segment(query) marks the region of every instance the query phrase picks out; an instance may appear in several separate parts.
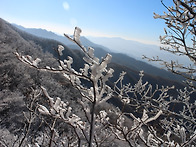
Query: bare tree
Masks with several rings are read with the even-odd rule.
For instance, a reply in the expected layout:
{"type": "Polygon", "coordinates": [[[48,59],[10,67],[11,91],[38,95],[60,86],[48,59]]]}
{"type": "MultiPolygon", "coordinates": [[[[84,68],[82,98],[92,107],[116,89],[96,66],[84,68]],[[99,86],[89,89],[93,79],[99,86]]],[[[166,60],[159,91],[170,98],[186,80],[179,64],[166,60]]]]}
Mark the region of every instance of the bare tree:
{"type": "Polygon", "coordinates": [[[151,61],[161,62],[166,68],[168,70],[174,73],[183,76],[186,80],[187,78],[187,84],[192,87],[195,86],[196,77],[195,79],[196,67],[195,69],[196,61],[196,42],[195,38],[196,32],[196,2],[193,0],[173,0],[173,4],[175,5],[170,7],[165,5],[163,0],[161,0],[162,5],[168,10],[168,12],[161,15],[154,13],[154,17],[155,19],[159,18],[165,21],[167,28],[164,28],[165,34],[166,35],[160,36],[160,41],[163,45],[160,49],[179,56],[183,56],[187,57],[191,61],[190,65],[183,65],[183,63],[179,63],[178,61],[173,61],[173,60],[169,62],[163,60],[158,57],[149,58],[145,57],[151,61]]]}
{"type": "Polygon", "coordinates": [[[196,69],[195,65],[196,65],[196,15],[196,2],[193,0],[173,0],[173,2],[174,6],[166,6],[163,0],[161,0],[162,5],[166,8],[168,12],[161,15],[154,13],[154,18],[156,19],[158,18],[164,20],[167,27],[168,28],[164,28],[165,34],[166,35],[160,36],[160,41],[163,45],[160,50],[163,50],[179,56],[187,57],[190,61],[190,65],[185,65],[179,61],[175,61],[171,60],[170,62],[163,60],[158,57],[149,58],[145,57],[146,58],[151,61],[157,61],[164,65],[166,69],[174,73],[184,77],[187,81],[185,82],[190,85],[188,86],[195,87],[196,78],[195,77],[196,69]]]}

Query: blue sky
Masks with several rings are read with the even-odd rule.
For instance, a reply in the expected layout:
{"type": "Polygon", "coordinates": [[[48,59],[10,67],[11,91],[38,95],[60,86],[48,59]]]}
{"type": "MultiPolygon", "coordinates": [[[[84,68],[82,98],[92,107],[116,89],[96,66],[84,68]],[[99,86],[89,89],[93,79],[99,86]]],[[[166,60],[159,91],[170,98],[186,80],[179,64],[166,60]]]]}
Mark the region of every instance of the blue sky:
{"type": "MultiPolygon", "coordinates": [[[[160,14],[167,10],[163,7],[160,0],[0,0],[1,4],[0,9],[0,17],[12,23],[16,23],[25,27],[36,28],[43,28],[57,33],[62,35],[64,33],[72,34],[74,27],[77,26],[83,30],[82,35],[87,36],[119,37],[127,39],[134,40],[146,43],[153,43],[157,44],[159,41],[159,35],[163,35],[164,32],[163,29],[165,26],[163,20],[155,20],[153,17],[153,12],[160,14]]],[[[170,0],[165,0],[167,5],[169,3],[171,4],[170,0]]]]}

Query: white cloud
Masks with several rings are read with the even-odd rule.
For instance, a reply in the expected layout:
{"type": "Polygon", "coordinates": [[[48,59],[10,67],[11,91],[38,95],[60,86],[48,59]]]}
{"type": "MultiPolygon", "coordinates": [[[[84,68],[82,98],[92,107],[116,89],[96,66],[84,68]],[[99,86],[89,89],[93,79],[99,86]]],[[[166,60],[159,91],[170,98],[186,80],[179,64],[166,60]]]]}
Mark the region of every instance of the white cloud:
{"type": "Polygon", "coordinates": [[[63,2],[63,8],[68,11],[70,8],[69,3],[67,2],[63,2]]]}

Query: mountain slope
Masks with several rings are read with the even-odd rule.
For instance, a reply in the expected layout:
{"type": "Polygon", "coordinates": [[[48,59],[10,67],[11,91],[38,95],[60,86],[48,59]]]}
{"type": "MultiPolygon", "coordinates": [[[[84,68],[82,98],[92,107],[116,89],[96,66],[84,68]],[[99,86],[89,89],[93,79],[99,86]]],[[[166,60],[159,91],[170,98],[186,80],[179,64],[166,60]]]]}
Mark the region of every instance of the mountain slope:
{"type": "MultiPolygon", "coordinates": [[[[127,55],[122,53],[118,53],[110,52],[110,53],[112,56],[112,62],[118,64],[122,66],[127,66],[129,68],[134,70],[138,72],[142,70],[147,74],[150,75],[154,76],[171,80],[178,81],[178,82],[183,80],[183,78],[177,75],[173,74],[172,73],[167,71],[151,65],[145,62],[137,60],[127,55]]],[[[100,58],[106,55],[108,52],[101,48],[95,47],[95,55],[100,58]]]]}
{"type": "MultiPolygon", "coordinates": [[[[178,60],[180,64],[181,63],[184,63],[182,64],[188,65],[191,63],[189,59],[187,57],[183,56],[177,56],[168,52],[160,50],[160,46],[156,45],[146,44],[131,40],[128,40],[117,37],[110,38],[108,37],[90,37],[89,35],[88,39],[98,44],[101,44],[107,47],[113,51],[113,52],[122,53],[134,58],[138,60],[146,62],[146,60],[143,60],[142,57],[144,55],[148,57],[155,57],[159,56],[159,58],[169,62],[172,60],[174,61],[178,60]]],[[[160,65],[155,62],[153,62],[152,65],[157,67],[161,67],[160,65]]]]}
{"type": "MultiPolygon", "coordinates": [[[[33,47],[33,51],[34,49],[35,51],[37,46],[40,51],[41,49],[42,51],[52,53],[53,57],[57,57],[55,50],[60,42],[54,40],[37,37],[20,30],[13,26],[9,24],[7,24],[8,30],[12,30],[13,32],[17,34],[18,35],[12,35],[12,33],[8,33],[7,31],[3,31],[5,32],[7,36],[14,36],[15,38],[9,40],[17,40],[17,38],[22,38],[18,40],[23,40],[27,44],[32,45],[30,44],[35,44],[33,47]]],[[[123,54],[118,54],[112,53],[113,57],[113,62],[112,64],[114,68],[118,71],[120,71],[125,70],[130,76],[130,82],[132,78],[133,79],[138,79],[138,75],[137,77],[136,74],[131,75],[132,72],[129,71],[134,71],[134,73],[139,73],[140,68],[139,70],[138,68],[140,63],[148,68],[149,66],[152,71],[152,67],[146,64],[146,65],[142,62],[129,57],[123,54]],[[129,64],[129,66],[125,65],[129,64]]],[[[65,55],[61,58],[66,60],[67,56],[72,56],[74,60],[74,64],[73,64],[78,70],[82,65],[83,67],[83,62],[82,58],[83,54],[79,51],[70,49],[65,46],[64,54],[65,55]]],[[[169,85],[176,82],[171,82],[171,80],[164,79],[159,76],[154,76],[148,73],[145,74],[147,80],[148,79],[152,79],[151,83],[156,83],[161,85],[162,81],[166,81],[164,85],[168,84],[169,85]],[[155,80],[155,82],[152,81],[155,80]]],[[[107,52],[101,48],[95,48],[95,54],[99,57],[105,56],[107,52]]],[[[20,41],[13,41],[13,45],[11,45],[13,49],[15,49],[20,47],[17,42],[22,42],[20,41]]],[[[27,53],[31,51],[30,48],[32,48],[32,47],[23,47],[22,50],[27,53]]],[[[115,73],[113,77],[118,77],[119,73],[115,73]]],[[[36,56],[40,58],[38,54],[36,56]]],[[[156,67],[155,70],[159,70],[156,67]]],[[[40,55],[43,56],[43,55],[41,53],[40,55]]],[[[44,56],[48,56],[49,55],[44,55],[44,56]]],[[[178,85],[177,81],[176,84],[178,85]]],[[[183,86],[180,84],[179,84],[179,85],[183,86]]],[[[3,28],[2,31],[4,30],[3,28]]],[[[54,60],[56,59],[51,59],[54,60]]]]}
{"type": "MultiPolygon", "coordinates": [[[[144,62],[136,60],[124,54],[116,53],[112,53],[111,51],[112,57],[112,62],[110,66],[115,69],[114,78],[112,78],[111,82],[114,82],[118,77],[121,71],[123,71],[127,72],[127,77],[125,81],[125,83],[131,82],[136,83],[139,78],[138,74],[140,70],[144,70],[145,74],[145,78],[146,82],[149,78],[150,82],[150,83],[167,86],[177,85],[177,87],[182,88],[184,84],[179,84],[179,83],[174,81],[174,80],[178,80],[178,77],[164,70],[159,69],[144,62]],[[165,77],[167,78],[162,78],[165,77]]],[[[43,48],[44,51],[48,51],[54,55],[54,57],[57,57],[57,55],[54,51],[55,45],[58,46],[58,44],[63,43],[58,41],[50,40],[34,36],[30,34],[28,34],[15,28],[16,31],[27,40],[30,41],[30,40],[34,42],[43,48]]],[[[74,61],[73,67],[76,67],[77,71],[80,67],[82,67],[84,63],[82,59],[83,53],[82,53],[78,50],[73,50],[66,47],[66,45],[65,44],[65,49],[63,58],[67,58],[67,56],[69,56],[73,57],[74,61]]],[[[105,56],[108,52],[99,47],[94,47],[95,51],[95,55],[100,58],[105,56]]]]}
{"type": "MultiPolygon", "coordinates": [[[[17,50],[20,53],[24,55],[26,54],[30,55],[34,58],[38,57],[42,59],[43,63],[50,65],[57,65],[56,61],[52,55],[48,53],[43,53],[43,49],[38,45],[31,40],[26,38],[18,33],[15,28],[8,23],[1,19],[0,20],[0,128],[7,128],[11,132],[16,134],[19,133],[20,135],[23,130],[26,120],[23,114],[24,113],[28,112],[26,105],[26,102],[32,101],[31,100],[32,89],[40,90],[41,85],[47,88],[48,92],[53,94],[51,95],[55,97],[61,97],[64,101],[65,99],[71,103],[69,104],[75,103],[76,98],[80,97],[75,89],[71,85],[68,81],[64,79],[61,75],[53,74],[46,72],[42,72],[30,67],[19,61],[13,53],[17,50]]],[[[52,43],[52,40],[46,40],[44,39],[45,43],[43,44],[52,43]]],[[[32,129],[36,130],[39,128],[38,124],[32,127],[32,129]]],[[[39,101],[44,101],[44,96],[43,99],[39,99],[39,101]]],[[[74,104],[75,108],[78,106],[74,104]]]]}
{"type": "MultiPolygon", "coordinates": [[[[143,61],[137,60],[138,56],[146,53],[143,49],[144,48],[148,49],[149,50],[154,50],[150,52],[147,52],[151,54],[154,53],[155,55],[159,53],[158,48],[158,46],[153,46],[149,45],[139,44],[136,42],[132,41],[126,41],[120,38],[94,38],[94,41],[98,41],[101,44],[100,40],[101,41],[102,41],[104,45],[107,41],[108,45],[113,43],[115,45],[109,46],[114,48],[110,48],[111,50],[116,48],[119,47],[118,52],[122,52],[123,53],[118,53],[112,52],[107,48],[101,45],[95,44],[84,37],[81,37],[81,42],[82,42],[84,46],[90,46],[94,48],[95,50],[95,55],[99,57],[100,58],[106,55],[108,52],[113,56],[112,61],[113,62],[121,65],[126,66],[137,71],[145,70],[143,71],[146,73],[155,76],[166,78],[172,80],[181,81],[184,79],[179,76],[173,74],[164,70],[151,65],[143,61]],[[132,48],[134,47],[133,53],[129,54],[122,54],[126,52],[126,48],[130,47],[131,44],[132,48]],[[124,50],[121,50],[122,47],[124,50]],[[138,54],[138,55],[134,55],[134,54],[138,54]],[[136,56],[135,59],[133,57],[136,56]],[[129,56],[134,56],[132,57],[131,57],[129,56]]],[[[79,49],[78,47],[66,38],[62,36],[60,36],[52,32],[50,32],[46,30],[41,29],[25,28],[21,26],[14,24],[16,27],[24,31],[29,33],[43,38],[42,41],[45,37],[50,39],[59,41],[59,44],[63,44],[70,48],[75,49],[79,49]]],[[[39,39],[36,39],[36,43],[40,41],[40,37],[39,39]]],[[[54,54],[53,53],[52,50],[50,48],[50,53],[54,54]]],[[[42,48],[47,49],[46,47],[42,46],[42,48]]]]}
{"type": "MultiPolygon", "coordinates": [[[[72,42],[65,37],[63,36],[58,35],[50,31],[45,30],[43,29],[27,28],[21,26],[16,24],[12,24],[16,27],[19,28],[19,29],[31,34],[39,37],[44,38],[55,40],[60,42],[68,46],[72,46],[70,47],[77,49],[79,48],[72,42]]],[[[83,45],[86,46],[97,47],[102,48],[108,52],[110,51],[109,49],[101,45],[96,44],[92,42],[85,37],[81,36],[80,39],[83,45]]],[[[64,33],[63,31],[62,33],[64,33]]]]}

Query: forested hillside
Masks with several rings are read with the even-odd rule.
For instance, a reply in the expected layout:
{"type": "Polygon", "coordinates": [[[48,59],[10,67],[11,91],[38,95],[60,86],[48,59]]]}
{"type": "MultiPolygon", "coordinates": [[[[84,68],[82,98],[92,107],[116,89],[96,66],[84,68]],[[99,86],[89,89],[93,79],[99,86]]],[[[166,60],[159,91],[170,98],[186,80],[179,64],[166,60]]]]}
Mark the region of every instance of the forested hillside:
{"type": "MultiPolygon", "coordinates": [[[[39,71],[27,66],[19,61],[14,54],[16,50],[24,54],[29,54],[36,58],[38,56],[42,58],[46,64],[53,65],[57,64],[55,58],[49,52],[43,49],[50,48],[52,52],[54,47],[55,49],[57,44],[58,46],[58,42],[51,40],[43,40],[39,42],[41,44],[42,41],[45,42],[46,48],[42,48],[35,40],[33,42],[33,35],[32,40],[29,38],[24,38],[15,31],[10,24],[1,19],[0,20],[0,115],[0,127],[1,131],[8,129],[12,133],[20,134],[25,125],[25,119],[24,114],[28,111],[26,103],[32,100],[31,99],[32,89],[37,89],[41,85],[48,88],[47,89],[51,92],[53,96],[58,96],[69,101],[74,104],[79,96],[76,90],[72,87],[70,83],[59,75],[39,71]]],[[[68,48],[67,51],[73,56],[72,52],[68,48]]],[[[4,136],[1,132],[1,137],[6,137],[6,133],[4,136]]],[[[33,127],[38,127],[37,125],[33,127]]]]}

